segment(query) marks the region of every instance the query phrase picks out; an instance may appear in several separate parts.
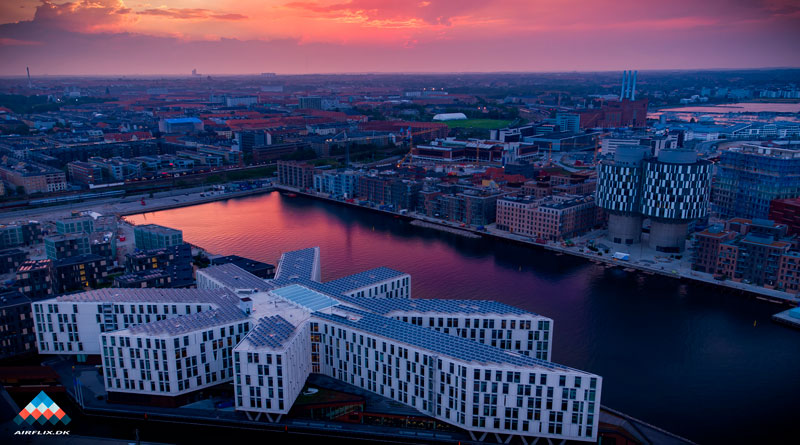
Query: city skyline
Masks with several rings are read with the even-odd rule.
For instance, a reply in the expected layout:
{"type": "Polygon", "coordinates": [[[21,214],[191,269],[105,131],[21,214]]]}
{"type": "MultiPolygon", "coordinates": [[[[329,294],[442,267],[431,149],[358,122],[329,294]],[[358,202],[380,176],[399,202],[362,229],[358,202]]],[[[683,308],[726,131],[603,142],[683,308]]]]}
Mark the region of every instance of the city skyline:
{"type": "Polygon", "coordinates": [[[734,2],[723,0],[688,5],[685,1],[643,5],[638,2],[535,2],[501,1],[483,2],[422,1],[411,5],[375,0],[353,0],[341,2],[269,2],[265,5],[248,2],[195,2],[169,1],[159,5],[112,0],[60,2],[17,0],[0,5],[0,53],[7,62],[0,70],[0,76],[23,75],[28,65],[34,75],[188,74],[194,67],[201,74],[246,74],[269,72],[284,74],[386,72],[502,72],[610,71],[628,68],[632,61],[641,70],[788,67],[800,66],[792,46],[800,37],[800,5],[780,0],[734,2]]]}

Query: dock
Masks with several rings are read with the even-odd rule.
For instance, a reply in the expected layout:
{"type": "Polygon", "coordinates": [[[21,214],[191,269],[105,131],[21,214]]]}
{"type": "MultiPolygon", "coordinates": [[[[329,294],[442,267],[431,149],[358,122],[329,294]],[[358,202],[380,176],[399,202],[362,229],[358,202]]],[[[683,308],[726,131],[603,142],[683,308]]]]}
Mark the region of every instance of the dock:
{"type": "Polygon", "coordinates": [[[482,237],[467,230],[463,230],[456,228],[452,227],[444,226],[440,224],[435,224],[419,220],[414,220],[409,224],[414,226],[428,228],[462,236],[467,237],[465,238],[479,239],[482,237]]]}
{"type": "Polygon", "coordinates": [[[796,307],[778,313],[772,316],[772,320],[778,323],[782,324],[799,329],[800,329],[800,307],[796,307]]]}

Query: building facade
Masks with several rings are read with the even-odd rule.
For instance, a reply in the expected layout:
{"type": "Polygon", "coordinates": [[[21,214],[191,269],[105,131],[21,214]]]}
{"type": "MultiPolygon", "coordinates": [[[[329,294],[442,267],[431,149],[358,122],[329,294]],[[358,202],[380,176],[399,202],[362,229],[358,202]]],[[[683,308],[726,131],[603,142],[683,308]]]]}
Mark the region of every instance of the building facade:
{"type": "Polygon", "coordinates": [[[33,303],[37,346],[41,354],[100,355],[109,400],[172,407],[194,399],[195,395],[221,383],[233,383],[236,396],[235,409],[256,420],[276,421],[288,413],[311,373],[325,374],[416,409],[440,421],[465,429],[478,441],[490,434],[593,442],[597,440],[602,377],[549,362],[552,320],[510,306],[489,302],[408,299],[399,292],[393,298],[369,297],[369,288],[381,292],[387,280],[401,287],[409,285],[402,273],[378,269],[331,282],[319,282],[319,252],[317,248],[283,254],[274,280],[261,280],[242,270],[214,270],[218,265],[202,270],[209,278],[196,289],[103,289],[67,295],[33,303]]]}
{"type": "Polygon", "coordinates": [[[300,163],[293,161],[277,161],[278,181],[281,184],[297,188],[303,190],[313,189],[314,185],[314,177],[315,169],[313,165],[305,163],[300,163]]]}
{"type": "Polygon", "coordinates": [[[609,213],[609,241],[617,244],[630,245],[640,242],[643,217],[651,220],[651,228],[648,243],[655,250],[667,253],[681,253],[685,248],[689,222],[705,217],[708,213],[711,181],[711,164],[707,161],[698,159],[695,152],[687,150],[661,150],[657,157],[650,157],[649,148],[638,146],[624,146],[619,148],[613,161],[602,162],[598,168],[597,204],[609,213]]]}
{"type": "Polygon", "coordinates": [[[183,244],[182,231],[166,227],[153,224],[139,225],[134,227],[135,248],[142,250],[159,249],[183,244]]]}
{"type": "Polygon", "coordinates": [[[771,201],[800,197],[800,149],[748,144],[737,146],[731,147],[721,153],[717,168],[713,192],[713,209],[721,218],[769,218],[771,201]]]}
{"type": "Polygon", "coordinates": [[[36,352],[36,342],[31,309],[31,300],[16,290],[4,292],[0,291],[0,359],[6,359],[36,352]]]}

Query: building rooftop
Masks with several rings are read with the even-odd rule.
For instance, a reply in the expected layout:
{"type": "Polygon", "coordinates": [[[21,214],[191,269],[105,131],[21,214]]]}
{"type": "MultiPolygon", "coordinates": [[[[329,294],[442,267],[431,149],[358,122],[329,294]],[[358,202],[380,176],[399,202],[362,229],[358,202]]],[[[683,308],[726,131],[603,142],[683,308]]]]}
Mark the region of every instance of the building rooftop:
{"type": "Polygon", "coordinates": [[[296,327],[279,315],[274,316],[264,317],[258,320],[256,325],[245,338],[252,346],[259,347],[267,347],[275,349],[281,348],[286,340],[292,337],[296,327]]]}
{"type": "Polygon", "coordinates": [[[349,305],[353,305],[380,315],[388,315],[393,312],[400,311],[407,313],[413,312],[422,313],[432,312],[454,314],[464,314],[539,315],[528,311],[496,301],[484,300],[460,300],[438,299],[404,299],[394,298],[390,299],[384,298],[379,299],[363,297],[341,297],[342,302],[349,305]]]}
{"type": "Polygon", "coordinates": [[[247,289],[252,289],[260,291],[266,291],[272,289],[274,285],[257,277],[234,264],[229,263],[206,267],[199,272],[218,282],[222,285],[232,290],[247,289]]]}
{"type": "Polygon", "coordinates": [[[361,272],[324,283],[332,292],[344,293],[368,286],[394,278],[398,278],[408,274],[385,267],[376,268],[361,272]]]}
{"type": "Polygon", "coordinates": [[[239,301],[238,297],[231,295],[230,291],[223,289],[206,290],[202,289],[172,289],[150,288],[105,288],[55,297],[57,302],[85,302],[108,303],[207,303],[219,305],[236,305],[239,301]]]}
{"type": "Polygon", "coordinates": [[[442,355],[467,362],[510,364],[516,366],[566,370],[586,374],[585,372],[550,362],[476,342],[468,339],[443,333],[432,329],[414,325],[354,308],[338,307],[332,315],[319,312],[314,314],[315,317],[363,331],[395,341],[400,342],[442,355]]]}
{"type": "Polygon", "coordinates": [[[294,284],[273,290],[272,293],[308,310],[315,311],[326,309],[339,304],[338,301],[323,294],[300,285],[294,284]]]}
{"type": "Polygon", "coordinates": [[[52,264],[52,260],[48,259],[43,259],[39,260],[27,260],[21,264],[17,270],[17,272],[30,272],[35,270],[39,270],[49,268],[52,264]]]}
{"type": "Polygon", "coordinates": [[[31,300],[20,292],[15,290],[9,291],[0,291],[0,307],[9,307],[24,304],[30,304],[31,300]]]}
{"type": "Polygon", "coordinates": [[[170,235],[179,233],[183,233],[179,230],[154,224],[146,224],[144,225],[138,225],[134,227],[135,230],[139,229],[159,233],[170,235]]]}
{"type": "Polygon", "coordinates": [[[191,123],[199,123],[203,122],[199,119],[194,117],[186,117],[182,118],[171,118],[165,119],[165,121],[172,124],[191,123]]]}
{"type": "Polygon", "coordinates": [[[313,280],[315,271],[318,267],[319,259],[319,247],[314,247],[305,249],[284,253],[279,262],[275,277],[275,281],[280,284],[285,284],[290,282],[294,278],[300,278],[313,280]]]}
{"type": "Polygon", "coordinates": [[[131,334],[137,334],[158,335],[165,334],[173,336],[230,323],[235,321],[248,319],[249,315],[245,313],[237,307],[228,305],[214,309],[208,310],[173,318],[168,318],[153,322],[131,326],[128,329],[131,334]]]}
{"type": "Polygon", "coordinates": [[[101,256],[94,254],[83,254],[70,257],[55,260],[53,263],[55,267],[60,267],[72,265],[81,264],[94,261],[102,261],[106,259],[101,256]]]}

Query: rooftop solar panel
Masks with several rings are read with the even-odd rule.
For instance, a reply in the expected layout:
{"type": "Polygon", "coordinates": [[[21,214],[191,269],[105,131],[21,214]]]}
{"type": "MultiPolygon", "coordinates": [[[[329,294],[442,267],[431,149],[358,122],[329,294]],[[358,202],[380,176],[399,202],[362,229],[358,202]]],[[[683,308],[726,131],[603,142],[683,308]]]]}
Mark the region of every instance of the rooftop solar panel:
{"type": "Polygon", "coordinates": [[[528,367],[534,366],[578,372],[584,372],[554,363],[494,347],[462,338],[378,315],[362,310],[340,306],[337,311],[345,315],[314,313],[315,317],[376,335],[450,357],[468,362],[494,363],[528,367]]]}

